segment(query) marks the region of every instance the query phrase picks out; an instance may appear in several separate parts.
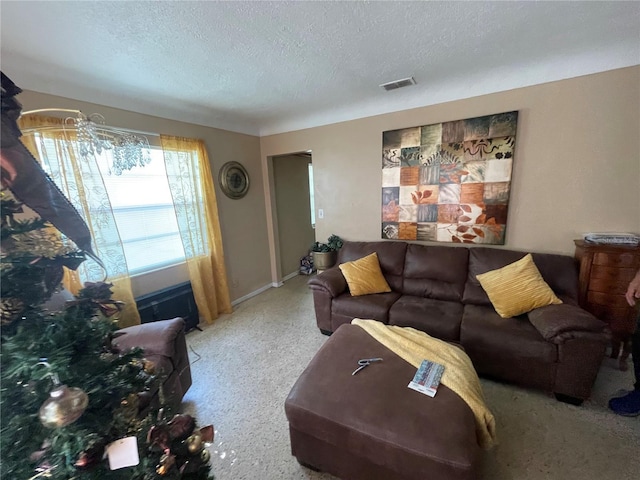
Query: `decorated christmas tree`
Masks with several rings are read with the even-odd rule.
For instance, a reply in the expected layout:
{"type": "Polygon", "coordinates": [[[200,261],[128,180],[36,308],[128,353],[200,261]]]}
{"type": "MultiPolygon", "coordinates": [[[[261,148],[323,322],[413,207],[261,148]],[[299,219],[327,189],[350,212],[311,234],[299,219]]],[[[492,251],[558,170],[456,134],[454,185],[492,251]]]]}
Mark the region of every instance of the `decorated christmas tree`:
{"type": "Polygon", "coordinates": [[[120,304],[111,299],[111,285],[107,283],[87,283],[75,298],[59,306],[51,306],[50,297],[61,289],[63,266],[75,270],[85,259],[85,248],[61,233],[73,221],[85,227],[71,209],[69,217],[50,215],[57,220],[56,228],[44,218],[49,206],[35,201],[37,212],[28,218],[20,218],[35,185],[46,185],[51,195],[39,194],[44,198],[51,197],[59,214],[66,207],[49,178],[30,163],[35,161],[19,142],[11,120],[10,100],[3,75],[1,228],[0,301],[1,339],[0,444],[1,478],[21,480],[41,478],[60,479],[121,479],[146,480],[169,479],[211,479],[208,453],[204,444],[213,440],[213,427],[197,428],[194,417],[174,413],[162,407],[143,414],[138,395],[160,381],[141,349],[120,352],[111,341],[118,335],[116,319],[120,304]],[[18,184],[16,172],[29,167],[38,175],[30,178],[30,194],[18,184]]]}

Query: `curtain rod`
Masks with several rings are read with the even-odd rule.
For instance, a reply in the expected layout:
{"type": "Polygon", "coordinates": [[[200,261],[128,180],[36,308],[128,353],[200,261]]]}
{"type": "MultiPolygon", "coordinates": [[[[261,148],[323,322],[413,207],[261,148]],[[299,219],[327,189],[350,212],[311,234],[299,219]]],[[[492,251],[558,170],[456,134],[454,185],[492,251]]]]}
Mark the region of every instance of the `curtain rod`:
{"type": "MultiPolygon", "coordinates": [[[[50,108],[46,108],[42,109],[37,109],[33,110],[25,111],[21,113],[20,117],[33,114],[44,113],[59,112],[72,113],[76,115],[80,114],[86,116],[82,111],[74,109],[50,108]]],[[[107,130],[111,129],[131,133],[148,136],[160,137],[160,134],[153,132],[149,132],[133,129],[121,127],[117,127],[93,122],[97,128],[103,128],[107,130]]],[[[96,114],[103,118],[101,114],[96,114]]],[[[33,130],[33,128],[30,128],[29,131],[33,130]]],[[[89,115],[87,118],[91,118],[89,115]]]]}

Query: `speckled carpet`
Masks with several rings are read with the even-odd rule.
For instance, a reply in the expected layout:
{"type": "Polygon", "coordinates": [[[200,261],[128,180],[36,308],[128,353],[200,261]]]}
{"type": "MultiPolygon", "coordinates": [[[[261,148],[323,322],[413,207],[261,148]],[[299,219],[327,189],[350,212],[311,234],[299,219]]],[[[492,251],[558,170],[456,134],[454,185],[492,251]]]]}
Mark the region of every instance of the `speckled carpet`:
{"type": "MultiPolygon", "coordinates": [[[[233,314],[223,316],[212,325],[187,335],[192,365],[193,385],[184,399],[183,410],[196,416],[199,425],[215,424],[215,441],[210,447],[212,470],[218,480],[288,480],[292,479],[335,480],[331,475],[314,472],[299,465],[290,452],[288,426],[284,411],[284,402],[294,382],[326,338],[316,327],[311,293],[306,284],[308,277],[298,276],[286,282],[283,287],[271,289],[236,306],[233,314]]],[[[609,396],[632,385],[632,373],[615,370],[615,363],[607,357],[603,364],[591,398],[580,407],[565,404],[542,392],[528,390],[483,379],[482,383],[487,403],[496,417],[499,446],[483,454],[481,480],[626,480],[640,478],[640,417],[630,418],[619,417],[607,410],[609,396]]]]}

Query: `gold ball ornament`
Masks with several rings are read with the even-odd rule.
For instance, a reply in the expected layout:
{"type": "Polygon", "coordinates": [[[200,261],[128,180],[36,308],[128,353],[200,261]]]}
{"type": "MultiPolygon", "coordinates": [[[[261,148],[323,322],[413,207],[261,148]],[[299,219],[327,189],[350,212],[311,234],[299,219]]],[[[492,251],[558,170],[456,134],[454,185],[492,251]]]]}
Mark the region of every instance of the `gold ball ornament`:
{"type": "Polygon", "coordinates": [[[201,459],[203,463],[207,463],[210,461],[211,455],[209,451],[205,449],[203,449],[201,453],[201,459]]]}
{"type": "Polygon", "coordinates": [[[39,411],[39,418],[42,424],[48,428],[60,428],[75,422],[83,413],[88,405],[88,397],[86,393],[79,388],[71,387],[64,385],[56,385],[50,393],[50,397],[43,403],[39,411]]]}
{"type": "Polygon", "coordinates": [[[204,442],[202,441],[202,437],[198,434],[192,434],[187,438],[186,442],[190,453],[193,454],[199,453],[204,447],[204,442]]]}

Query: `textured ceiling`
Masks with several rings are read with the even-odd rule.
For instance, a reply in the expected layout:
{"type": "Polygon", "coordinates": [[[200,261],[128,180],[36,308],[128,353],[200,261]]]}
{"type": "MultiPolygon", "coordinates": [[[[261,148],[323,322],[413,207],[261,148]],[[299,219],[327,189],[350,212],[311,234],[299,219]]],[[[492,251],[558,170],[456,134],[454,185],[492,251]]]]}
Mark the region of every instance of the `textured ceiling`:
{"type": "Polygon", "coordinates": [[[174,119],[257,135],[277,133],[432,104],[640,64],[640,2],[190,2],[106,2],[17,2],[1,1],[1,70],[22,88],[174,119]],[[377,85],[413,75],[418,85],[386,92],[377,85]]]}

